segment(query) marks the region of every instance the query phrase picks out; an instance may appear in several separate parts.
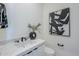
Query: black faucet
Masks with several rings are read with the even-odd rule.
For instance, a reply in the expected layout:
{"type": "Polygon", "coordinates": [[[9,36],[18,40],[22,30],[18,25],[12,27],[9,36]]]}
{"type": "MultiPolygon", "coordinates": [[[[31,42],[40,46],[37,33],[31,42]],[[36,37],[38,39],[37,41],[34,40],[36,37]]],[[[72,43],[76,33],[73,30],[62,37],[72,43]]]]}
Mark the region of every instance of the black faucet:
{"type": "Polygon", "coordinates": [[[21,40],[22,42],[27,40],[27,38],[25,37],[21,37],[21,40]]]}

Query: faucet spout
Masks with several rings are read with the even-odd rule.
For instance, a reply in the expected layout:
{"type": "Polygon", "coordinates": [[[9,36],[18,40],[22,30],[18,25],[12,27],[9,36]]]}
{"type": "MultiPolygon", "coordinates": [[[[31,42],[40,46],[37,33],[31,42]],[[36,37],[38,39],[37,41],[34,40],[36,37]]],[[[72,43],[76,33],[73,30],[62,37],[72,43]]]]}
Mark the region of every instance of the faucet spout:
{"type": "Polygon", "coordinates": [[[22,42],[27,40],[27,38],[25,37],[21,37],[21,40],[22,42]]]}

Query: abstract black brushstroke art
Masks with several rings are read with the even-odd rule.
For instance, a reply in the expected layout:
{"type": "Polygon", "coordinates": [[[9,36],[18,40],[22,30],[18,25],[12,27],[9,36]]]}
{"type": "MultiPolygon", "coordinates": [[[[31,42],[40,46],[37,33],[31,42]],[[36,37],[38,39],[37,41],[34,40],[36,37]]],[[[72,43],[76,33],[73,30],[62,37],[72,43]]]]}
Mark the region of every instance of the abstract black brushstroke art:
{"type": "Polygon", "coordinates": [[[0,28],[7,28],[8,26],[7,17],[5,5],[2,3],[0,3],[0,28]]]}
{"type": "Polygon", "coordinates": [[[52,11],[49,15],[49,25],[50,29],[49,30],[50,34],[54,34],[66,36],[70,36],[70,9],[68,8],[66,8],[64,9],[53,12],[52,11]]]}

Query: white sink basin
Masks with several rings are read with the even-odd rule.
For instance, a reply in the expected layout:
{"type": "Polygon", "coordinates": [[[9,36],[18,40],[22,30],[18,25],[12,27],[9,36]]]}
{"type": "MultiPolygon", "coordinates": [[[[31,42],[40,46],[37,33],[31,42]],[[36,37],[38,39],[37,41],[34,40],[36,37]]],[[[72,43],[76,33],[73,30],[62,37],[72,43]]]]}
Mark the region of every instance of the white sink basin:
{"type": "Polygon", "coordinates": [[[35,45],[33,44],[37,43],[38,40],[31,40],[29,39],[23,42],[15,43],[14,44],[17,48],[21,47],[25,47],[24,48],[30,45],[35,45]]]}

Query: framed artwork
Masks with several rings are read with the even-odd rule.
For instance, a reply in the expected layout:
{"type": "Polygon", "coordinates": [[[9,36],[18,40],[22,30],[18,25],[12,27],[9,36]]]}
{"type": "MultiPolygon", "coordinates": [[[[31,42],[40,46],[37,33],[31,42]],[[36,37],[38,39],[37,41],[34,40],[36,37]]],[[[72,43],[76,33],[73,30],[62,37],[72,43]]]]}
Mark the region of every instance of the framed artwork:
{"type": "Polygon", "coordinates": [[[7,18],[6,9],[5,5],[2,3],[0,3],[0,29],[7,28],[8,26],[7,18]]]}
{"type": "Polygon", "coordinates": [[[62,9],[54,12],[49,13],[49,33],[52,34],[60,35],[69,37],[70,35],[70,8],[64,8],[66,9],[62,9]]]}

